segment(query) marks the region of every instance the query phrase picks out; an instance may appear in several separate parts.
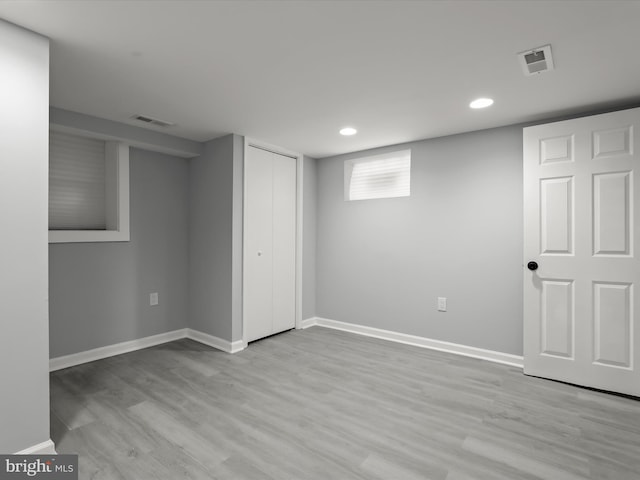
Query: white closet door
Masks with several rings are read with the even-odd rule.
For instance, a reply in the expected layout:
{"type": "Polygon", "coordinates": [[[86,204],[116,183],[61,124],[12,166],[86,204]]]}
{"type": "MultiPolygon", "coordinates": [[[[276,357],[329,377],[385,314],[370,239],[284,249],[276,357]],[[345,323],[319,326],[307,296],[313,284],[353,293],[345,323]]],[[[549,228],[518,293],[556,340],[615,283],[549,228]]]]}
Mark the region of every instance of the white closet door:
{"type": "Polygon", "coordinates": [[[296,236],[296,159],[249,146],[245,155],[244,232],[244,283],[243,296],[245,341],[251,341],[295,327],[295,278],[296,236]]]}

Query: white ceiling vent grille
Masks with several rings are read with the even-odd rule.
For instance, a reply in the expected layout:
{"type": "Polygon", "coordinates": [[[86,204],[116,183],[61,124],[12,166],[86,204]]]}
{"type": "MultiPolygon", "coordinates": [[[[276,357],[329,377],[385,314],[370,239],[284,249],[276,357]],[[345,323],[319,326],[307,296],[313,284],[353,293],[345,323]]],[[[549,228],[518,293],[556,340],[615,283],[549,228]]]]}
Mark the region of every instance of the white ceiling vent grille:
{"type": "Polygon", "coordinates": [[[170,122],[151,117],[144,115],[135,115],[131,117],[134,120],[145,123],[151,125],[167,128],[166,127],[174,126],[175,124],[170,122]]]}
{"type": "Polygon", "coordinates": [[[518,57],[525,75],[530,76],[554,69],[554,65],[551,52],[551,45],[548,45],[540,47],[534,49],[519,53],[518,57]]]}

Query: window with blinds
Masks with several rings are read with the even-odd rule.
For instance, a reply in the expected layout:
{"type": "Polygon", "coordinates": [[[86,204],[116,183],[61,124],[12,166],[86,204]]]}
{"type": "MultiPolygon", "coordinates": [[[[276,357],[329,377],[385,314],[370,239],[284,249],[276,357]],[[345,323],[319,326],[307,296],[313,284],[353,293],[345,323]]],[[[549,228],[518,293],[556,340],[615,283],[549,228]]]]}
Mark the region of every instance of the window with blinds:
{"type": "Polygon", "coordinates": [[[49,163],[49,230],[106,230],[106,176],[105,161],[106,141],[59,132],[50,131],[49,163]]]}
{"type": "Polygon", "coordinates": [[[356,200],[378,199],[410,196],[411,150],[405,150],[345,161],[345,200],[351,201],[356,200]]]}

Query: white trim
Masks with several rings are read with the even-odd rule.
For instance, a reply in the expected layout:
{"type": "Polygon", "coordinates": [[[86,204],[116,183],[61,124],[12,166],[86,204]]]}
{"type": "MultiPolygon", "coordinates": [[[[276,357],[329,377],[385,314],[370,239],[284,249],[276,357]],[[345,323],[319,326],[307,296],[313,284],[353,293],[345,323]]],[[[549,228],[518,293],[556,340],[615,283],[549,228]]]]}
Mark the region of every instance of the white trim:
{"type": "Polygon", "coordinates": [[[15,455],[57,455],[54,442],[50,439],[46,441],[38,444],[37,444],[25,449],[15,453],[15,455]]]}
{"type": "Polygon", "coordinates": [[[318,325],[317,320],[319,319],[316,317],[313,317],[302,320],[299,327],[296,328],[301,329],[306,329],[310,327],[318,325]]]}
{"type": "Polygon", "coordinates": [[[322,318],[317,317],[313,319],[304,320],[308,327],[314,325],[330,328],[409,345],[465,356],[507,365],[520,368],[523,368],[523,357],[515,355],[458,344],[417,336],[411,335],[365,326],[322,318]]]}
{"type": "Polygon", "coordinates": [[[295,269],[296,273],[295,286],[295,328],[300,328],[302,321],[302,289],[303,267],[303,220],[304,198],[303,192],[304,176],[304,164],[302,155],[298,154],[296,158],[296,226],[296,261],[295,269]]]}
{"type": "MultiPolygon", "coordinates": [[[[295,152],[257,140],[244,136],[243,161],[243,234],[247,231],[245,223],[246,219],[246,160],[248,149],[251,146],[269,151],[269,152],[289,157],[296,160],[296,262],[295,269],[296,273],[295,286],[295,329],[302,329],[302,279],[303,213],[303,199],[304,195],[303,186],[303,154],[295,152]]],[[[242,349],[246,347],[248,343],[245,333],[247,331],[245,313],[247,311],[245,303],[246,300],[243,292],[242,325],[242,349]]],[[[243,291],[244,293],[245,271],[246,263],[243,261],[243,291]]],[[[243,259],[245,255],[245,244],[243,240],[243,259]]]]}
{"type": "Polygon", "coordinates": [[[241,351],[247,347],[246,343],[242,340],[231,342],[212,335],[188,328],[184,328],[134,340],[106,346],[86,351],[50,359],[49,364],[49,371],[54,371],[106,358],[117,355],[128,353],[177,340],[187,338],[228,353],[233,354],[241,351]]]}
{"type": "Polygon", "coordinates": [[[245,145],[244,143],[245,148],[251,146],[261,149],[266,150],[272,153],[287,156],[291,158],[298,159],[302,157],[300,153],[292,151],[287,149],[245,136],[244,139],[245,145]]]}
{"type": "Polygon", "coordinates": [[[86,351],[50,359],[49,364],[50,371],[54,371],[122,354],[154,346],[187,337],[187,328],[163,333],[134,340],[106,346],[86,351]]]}
{"type": "Polygon", "coordinates": [[[193,340],[206,345],[231,354],[239,352],[246,348],[246,344],[243,340],[231,342],[209,334],[188,328],[186,329],[186,338],[193,340]]]}

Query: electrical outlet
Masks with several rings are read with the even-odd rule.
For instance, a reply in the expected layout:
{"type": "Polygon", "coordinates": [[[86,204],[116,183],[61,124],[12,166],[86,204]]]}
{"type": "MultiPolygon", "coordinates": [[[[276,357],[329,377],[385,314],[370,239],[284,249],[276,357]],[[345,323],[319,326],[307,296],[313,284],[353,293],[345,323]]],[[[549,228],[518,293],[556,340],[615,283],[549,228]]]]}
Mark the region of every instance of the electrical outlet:
{"type": "Polygon", "coordinates": [[[158,305],[159,301],[158,294],[156,291],[155,293],[151,293],[149,297],[150,306],[153,306],[158,305]]]}
{"type": "Polygon", "coordinates": [[[445,297],[438,297],[437,302],[437,307],[438,311],[445,312],[447,311],[447,298],[445,297]]]}

